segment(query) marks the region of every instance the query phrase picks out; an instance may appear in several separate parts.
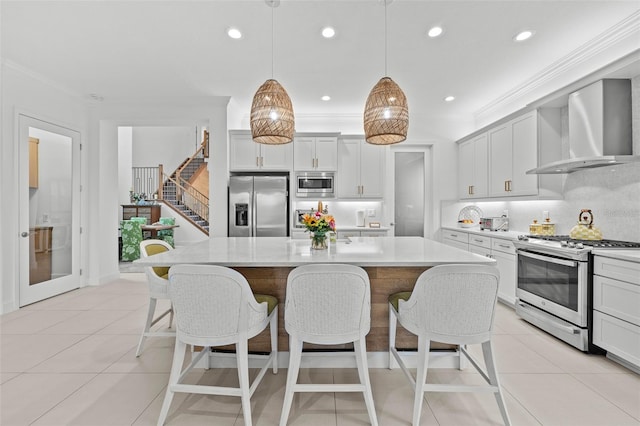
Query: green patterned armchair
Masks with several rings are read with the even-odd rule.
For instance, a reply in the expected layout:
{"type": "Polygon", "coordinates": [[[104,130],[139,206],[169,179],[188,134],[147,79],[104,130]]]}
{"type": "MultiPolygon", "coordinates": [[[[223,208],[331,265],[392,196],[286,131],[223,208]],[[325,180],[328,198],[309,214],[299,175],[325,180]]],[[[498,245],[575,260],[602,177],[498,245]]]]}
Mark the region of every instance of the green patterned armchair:
{"type": "Polygon", "coordinates": [[[141,227],[142,225],[140,221],[130,220],[122,220],[121,225],[122,251],[122,261],[132,261],[140,258],[140,243],[142,240],[142,231],[141,227]]]}
{"type": "MultiPolygon", "coordinates": [[[[157,238],[166,242],[170,245],[175,248],[174,239],[174,232],[172,228],[167,230],[161,230],[157,232],[157,238]]],[[[159,222],[163,225],[175,225],[175,217],[160,217],[159,222]]]]}

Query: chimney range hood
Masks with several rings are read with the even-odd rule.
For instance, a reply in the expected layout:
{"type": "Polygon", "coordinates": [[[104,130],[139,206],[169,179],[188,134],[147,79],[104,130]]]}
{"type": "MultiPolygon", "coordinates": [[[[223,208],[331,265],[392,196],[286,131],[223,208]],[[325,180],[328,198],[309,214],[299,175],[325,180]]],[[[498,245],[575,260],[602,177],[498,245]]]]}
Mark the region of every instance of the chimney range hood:
{"type": "Polygon", "coordinates": [[[640,155],[632,155],[631,79],[604,79],[596,82],[569,95],[568,108],[569,134],[569,158],[544,165],[526,172],[528,174],[563,174],[586,169],[640,161],[640,155]]]}

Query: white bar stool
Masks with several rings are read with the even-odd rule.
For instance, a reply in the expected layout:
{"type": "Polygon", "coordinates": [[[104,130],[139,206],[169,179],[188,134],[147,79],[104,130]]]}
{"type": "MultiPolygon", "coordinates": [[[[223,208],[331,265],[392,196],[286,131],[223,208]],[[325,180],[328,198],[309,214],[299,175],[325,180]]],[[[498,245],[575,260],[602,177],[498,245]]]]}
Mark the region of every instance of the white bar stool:
{"type": "Polygon", "coordinates": [[[352,265],[313,264],[298,267],[289,273],[287,284],[285,308],[285,328],[289,335],[289,351],[290,355],[285,395],[280,425],[286,426],[295,392],[363,392],[371,424],[378,425],[369,377],[365,337],[370,331],[370,284],[368,275],[363,269],[352,265]],[[298,384],[297,380],[301,361],[303,342],[318,344],[343,344],[353,342],[360,382],[356,384],[298,384]]]}
{"type": "Polygon", "coordinates": [[[412,292],[402,292],[389,296],[389,369],[393,367],[393,357],[402,369],[415,391],[413,415],[413,426],[419,425],[424,396],[424,392],[493,392],[505,424],[511,425],[499,382],[492,350],[491,339],[499,279],[499,272],[496,267],[480,265],[443,265],[434,267],[422,273],[418,279],[412,292]],[[489,385],[479,386],[442,384],[426,384],[430,345],[431,341],[460,345],[458,356],[465,355],[489,385]],[[399,354],[395,346],[397,322],[408,331],[418,336],[418,356],[416,378],[411,374],[399,354]],[[487,372],[485,372],[466,350],[466,344],[481,344],[487,372]]]}
{"type": "Polygon", "coordinates": [[[277,332],[278,302],[275,297],[264,295],[254,295],[246,279],[238,272],[229,268],[211,265],[175,265],[169,271],[169,292],[176,314],[176,326],[177,332],[174,356],[167,390],[157,425],[164,425],[175,392],[236,396],[241,397],[243,415],[245,426],[251,426],[252,422],[250,399],[270,365],[275,375],[277,371],[277,332]],[[239,387],[227,387],[187,384],[183,382],[187,374],[199,361],[203,356],[209,356],[210,347],[235,344],[239,382],[239,387]],[[266,363],[250,385],[249,381],[248,358],[248,340],[262,332],[268,326],[270,327],[271,351],[266,357],[266,363]],[[199,354],[193,358],[189,366],[182,370],[187,345],[203,347],[199,354]]]}
{"type": "MultiPolygon", "coordinates": [[[[171,328],[173,320],[173,310],[171,307],[154,318],[158,299],[169,299],[168,288],[168,267],[145,267],[145,272],[147,277],[149,293],[150,298],[146,322],[136,351],[136,358],[141,355],[144,343],[147,337],[170,337],[175,336],[175,331],[151,331],[151,327],[158,322],[168,314],[170,315],[169,322],[169,328],[171,328]]],[[[168,251],[174,248],[163,240],[151,239],[140,242],[140,250],[141,258],[146,258],[150,256],[168,251]]]]}

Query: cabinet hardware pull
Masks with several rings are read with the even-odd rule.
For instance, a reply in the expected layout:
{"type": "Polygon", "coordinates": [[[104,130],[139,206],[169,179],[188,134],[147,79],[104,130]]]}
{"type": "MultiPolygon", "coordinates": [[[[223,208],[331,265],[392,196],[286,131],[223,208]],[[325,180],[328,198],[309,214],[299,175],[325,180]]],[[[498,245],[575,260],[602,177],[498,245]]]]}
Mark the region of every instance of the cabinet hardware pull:
{"type": "Polygon", "coordinates": [[[507,249],[511,247],[508,245],[499,244],[499,247],[506,248],[507,248],[507,249]]]}
{"type": "Polygon", "coordinates": [[[259,157],[256,157],[256,167],[259,167],[260,163],[259,165],[259,157]]]}
{"type": "Polygon", "coordinates": [[[457,238],[458,236],[459,235],[451,234],[450,233],[450,237],[457,238]]]}
{"type": "Polygon", "coordinates": [[[504,182],[504,191],[507,192],[508,192],[508,182],[506,179],[504,182]]]}
{"type": "Polygon", "coordinates": [[[472,184],[470,187],[470,195],[473,195],[474,193],[474,187],[472,184]]]}

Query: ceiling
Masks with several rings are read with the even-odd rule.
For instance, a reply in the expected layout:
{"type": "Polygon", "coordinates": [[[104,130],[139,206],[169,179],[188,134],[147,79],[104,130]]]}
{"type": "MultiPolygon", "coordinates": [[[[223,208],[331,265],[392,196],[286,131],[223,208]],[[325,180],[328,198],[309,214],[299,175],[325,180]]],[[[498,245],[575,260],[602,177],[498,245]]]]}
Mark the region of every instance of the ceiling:
{"type": "MultiPolygon", "coordinates": [[[[385,6],[383,0],[331,1],[283,0],[277,9],[268,7],[264,1],[157,1],[145,0],[123,1],[58,1],[2,0],[2,57],[5,62],[24,68],[84,97],[95,94],[107,101],[128,98],[230,96],[237,107],[248,112],[254,92],[268,78],[275,77],[289,92],[296,115],[361,114],[368,92],[385,73],[385,6]],[[334,39],[322,39],[319,31],[328,24],[338,31],[334,39]],[[238,27],[244,38],[235,41],[226,36],[228,27],[238,27]],[[329,103],[319,99],[325,94],[331,96],[329,103]],[[271,41],[273,12],[273,47],[271,41]]],[[[423,118],[470,118],[497,100],[640,10],[639,1],[425,1],[397,0],[387,5],[387,72],[407,93],[412,123],[423,118]],[[516,44],[511,38],[522,29],[536,30],[533,39],[516,44]],[[444,34],[436,39],[425,36],[428,29],[435,24],[443,26],[444,34]],[[452,103],[442,101],[448,94],[457,97],[452,103]]]]}

